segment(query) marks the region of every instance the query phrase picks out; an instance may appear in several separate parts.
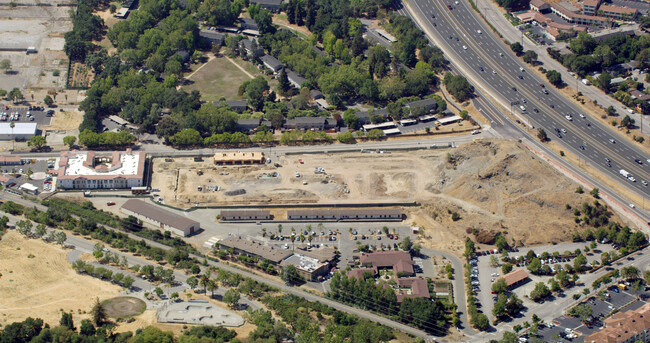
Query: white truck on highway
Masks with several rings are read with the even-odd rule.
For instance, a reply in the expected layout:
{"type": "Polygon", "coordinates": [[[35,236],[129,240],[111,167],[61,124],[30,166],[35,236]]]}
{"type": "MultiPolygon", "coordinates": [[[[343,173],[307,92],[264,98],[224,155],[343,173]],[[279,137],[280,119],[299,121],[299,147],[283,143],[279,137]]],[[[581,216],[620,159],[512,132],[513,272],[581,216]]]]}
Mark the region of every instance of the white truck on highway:
{"type": "Polygon", "coordinates": [[[621,169],[619,173],[623,176],[627,178],[628,176],[629,178],[630,173],[623,169],[621,169]]]}

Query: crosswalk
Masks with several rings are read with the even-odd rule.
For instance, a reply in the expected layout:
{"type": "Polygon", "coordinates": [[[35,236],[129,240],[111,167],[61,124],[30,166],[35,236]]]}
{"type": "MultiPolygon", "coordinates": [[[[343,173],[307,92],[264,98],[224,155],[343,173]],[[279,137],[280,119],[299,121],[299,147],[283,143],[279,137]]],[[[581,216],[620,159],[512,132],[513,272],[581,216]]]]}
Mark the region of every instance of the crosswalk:
{"type": "Polygon", "coordinates": [[[221,239],[216,236],[214,236],[204,243],[204,246],[208,248],[211,248],[221,239]]]}

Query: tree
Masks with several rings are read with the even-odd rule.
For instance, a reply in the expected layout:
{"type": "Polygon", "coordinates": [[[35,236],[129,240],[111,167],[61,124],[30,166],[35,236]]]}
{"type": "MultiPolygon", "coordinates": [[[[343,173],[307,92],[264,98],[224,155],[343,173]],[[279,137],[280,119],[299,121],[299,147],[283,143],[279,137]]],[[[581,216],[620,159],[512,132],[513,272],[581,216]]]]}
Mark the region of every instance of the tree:
{"type": "Polygon", "coordinates": [[[592,307],[587,305],[588,304],[580,304],[571,309],[570,314],[579,318],[580,318],[583,323],[587,323],[590,318],[593,314],[593,309],[592,307]]]}
{"type": "Polygon", "coordinates": [[[349,130],[348,132],[347,132],[337,135],[337,139],[340,143],[349,144],[355,143],[355,139],[353,135],[349,130]]]}
{"type": "Polygon", "coordinates": [[[521,55],[523,53],[524,49],[524,47],[519,42],[515,42],[510,44],[511,50],[516,53],[517,56],[521,55]]]}
{"type": "Polygon", "coordinates": [[[8,94],[9,101],[10,100],[14,102],[14,103],[20,100],[24,99],[24,97],[21,91],[17,88],[13,88],[8,94]]]}
{"type": "Polygon", "coordinates": [[[60,320],[60,325],[65,327],[70,330],[74,331],[75,330],[72,313],[68,312],[62,312],[62,314],[60,320]]]}
{"type": "Polygon", "coordinates": [[[6,74],[10,68],[11,70],[11,64],[10,60],[6,59],[2,59],[4,60],[0,60],[0,69],[3,69],[6,74]]]}
{"type": "Polygon", "coordinates": [[[198,285],[199,281],[196,277],[192,276],[186,280],[186,283],[193,289],[198,285]]]}
{"type": "Polygon", "coordinates": [[[498,234],[495,240],[495,244],[500,251],[506,251],[509,249],[509,245],[504,235],[500,234],[498,234]]]}
{"type": "Polygon", "coordinates": [[[578,272],[582,272],[584,269],[587,263],[587,260],[585,256],[581,253],[579,253],[574,260],[573,266],[576,271],[578,272]]]}
{"type": "Polygon", "coordinates": [[[195,146],[201,146],[203,143],[203,139],[198,131],[190,128],[191,129],[185,129],[175,134],[169,138],[170,144],[174,146],[184,147],[195,146]]]}
{"type": "Polygon", "coordinates": [[[96,330],[91,321],[87,319],[83,319],[81,323],[80,330],[80,335],[85,336],[94,336],[96,332],[96,330]]]}
{"type": "Polygon", "coordinates": [[[76,142],[76,137],[74,136],[65,136],[63,139],[63,143],[68,146],[71,151],[76,142]]]}
{"type": "Polygon", "coordinates": [[[38,224],[36,227],[36,228],[35,232],[38,237],[43,237],[45,236],[47,232],[46,227],[44,224],[38,224]]]}
{"type": "Polygon", "coordinates": [[[611,88],[611,83],[612,75],[606,72],[602,72],[597,78],[597,84],[605,93],[609,93],[611,88]]]}
{"type": "Polygon", "coordinates": [[[532,274],[539,274],[541,269],[541,262],[539,258],[535,257],[536,258],[533,258],[527,268],[532,274]]]}
{"type": "Polygon", "coordinates": [[[640,275],[640,270],[637,268],[633,266],[629,266],[627,267],[623,267],[621,270],[621,277],[622,277],[629,280],[630,279],[635,279],[639,277],[640,275]]]}
{"type": "Polygon", "coordinates": [[[295,266],[291,265],[288,265],[282,269],[281,276],[282,280],[289,284],[295,285],[303,282],[303,280],[296,270],[295,266]]]}
{"type": "Polygon", "coordinates": [[[280,73],[278,79],[279,83],[278,88],[280,94],[283,95],[287,95],[289,90],[291,89],[291,84],[289,80],[288,81],[288,76],[286,70],[286,68],[283,68],[280,73]]]}
{"type": "Polygon", "coordinates": [[[466,78],[461,75],[452,75],[451,73],[447,73],[444,78],[444,84],[447,89],[452,95],[457,100],[462,102],[469,99],[472,95],[474,91],[474,87],[468,82],[466,78]]]}
{"type": "Polygon", "coordinates": [[[28,142],[28,146],[33,147],[36,151],[40,151],[46,144],[46,140],[45,137],[41,136],[34,136],[30,138],[28,142]]]}
{"type": "Polygon", "coordinates": [[[538,138],[541,142],[545,142],[548,141],[548,137],[546,132],[543,128],[539,128],[537,132],[537,136],[538,138]]]}
{"type": "Polygon", "coordinates": [[[235,289],[231,288],[226,291],[223,298],[223,301],[230,305],[231,308],[235,308],[240,299],[240,293],[235,289]]]}
{"type": "Polygon", "coordinates": [[[529,50],[524,53],[523,57],[522,57],[525,62],[531,64],[535,64],[537,61],[538,56],[536,52],[532,50],[529,50]]]}
{"type": "Polygon", "coordinates": [[[497,301],[494,305],[492,313],[497,319],[501,319],[507,315],[506,308],[507,298],[505,294],[499,294],[497,300],[497,301]]]}
{"type": "Polygon", "coordinates": [[[21,220],[16,223],[16,225],[17,231],[26,236],[30,236],[32,233],[31,231],[33,227],[33,223],[29,220],[21,220]]]}
{"type": "Polygon", "coordinates": [[[126,288],[128,289],[129,288],[132,286],[135,280],[129,275],[126,275],[122,281],[122,285],[126,288]]]}
{"type": "Polygon", "coordinates": [[[510,263],[504,263],[502,266],[502,272],[504,275],[512,271],[513,267],[514,266],[510,263]]]}
{"type": "Polygon", "coordinates": [[[354,112],[348,110],[344,112],[343,117],[344,124],[349,128],[355,130],[359,128],[360,122],[359,117],[354,114],[354,112]]]}
{"type": "Polygon", "coordinates": [[[594,198],[598,199],[600,198],[599,193],[599,189],[597,188],[593,188],[590,192],[590,193],[594,198]]]}
{"type": "Polygon", "coordinates": [[[508,286],[504,278],[499,278],[499,279],[495,281],[492,285],[492,291],[498,294],[504,293],[508,291],[508,286]]]}
{"type": "Polygon", "coordinates": [[[518,298],[515,294],[511,294],[506,305],[506,310],[508,315],[510,316],[514,316],[520,313],[520,311],[524,308],[522,300],[518,298]]]}
{"type": "Polygon", "coordinates": [[[471,324],[477,329],[483,331],[487,330],[490,326],[488,317],[484,314],[479,312],[472,314],[471,324]]]}
{"type": "Polygon", "coordinates": [[[407,252],[411,250],[413,246],[413,243],[408,235],[399,243],[400,248],[402,248],[402,250],[407,251],[407,252]]]}
{"type": "Polygon", "coordinates": [[[497,267],[499,264],[499,260],[497,256],[495,255],[491,255],[489,261],[490,266],[495,267],[497,267]]]}
{"type": "Polygon", "coordinates": [[[547,78],[549,82],[557,87],[561,87],[563,84],[562,78],[560,73],[554,70],[548,70],[546,74],[547,78]]]}
{"type": "Polygon", "coordinates": [[[240,94],[245,94],[249,100],[249,103],[251,107],[258,111],[262,109],[264,102],[266,92],[269,90],[269,86],[265,78],[261,76],[257,76],[257,77],[251,80],[246,81],[240,86],[239,91],[240,94]]]}
{"type": "Polygon", "coordinates": [[[51,107],[54,103],[54,101],[50,95],[46,95],[43,101],[47,105],[45,106],[51,107]]]}
{"type": "Polygon", "coordinates": [[[106,314],[105,310],[100,303],[98,298],[96,298],[96,301],[92,308],[90,312],[91,316],[91,319],[94,325],[98,327],[102,325],[105,321],[107,317],[106,314]]]}
{"type": "Polygon", "coordinates": [[[550,295],[550,291],[546,285],[542,282],[538,282],[535,286],[534,290],[530,293],[530,296],[531,300],[536,301],[542,300],[550,295]]]}
{"type": "Polygon", "coordinates": [[[628,116],[627,114],[621,121],[621,126],[626,128],[631,129],[634,127],[635,121],[634,119],[630,118],[629,114],[628,116]]]}
{"type": "Polygon", "coordinates": [[[66,240],[67,240],[67,235],[63,232],[58,232],[55,237],[56,243],[60,245],[64,245],[66,240]]]}

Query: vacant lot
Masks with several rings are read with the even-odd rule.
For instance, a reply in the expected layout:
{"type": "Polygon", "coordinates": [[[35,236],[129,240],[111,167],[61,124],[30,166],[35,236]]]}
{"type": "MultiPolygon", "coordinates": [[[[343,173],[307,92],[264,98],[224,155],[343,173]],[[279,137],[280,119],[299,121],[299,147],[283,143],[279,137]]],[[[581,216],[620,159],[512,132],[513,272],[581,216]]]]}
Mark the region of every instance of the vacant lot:
{"type": "Polygon", "coordinates": [[[237,94],[240,85],[251,78],[234,64],[224,57],[217,58],[213,58],[204,65],[200,70],[189,77],[193,83],[182,87],[185,91],[190,92],[194,90],[200,91],[203,99],[207,101],[215,101],[223,97],[229,100],[241,99],[237,94]]]}
{"type": "MultiPolygon", "coordinates": [[[[29,88],[62,89],[65,85],[65,80],[67,68],[67,57],[63,51],[64,43],[64,34],[73,27],[69,16],[71,7],[43,6],[21,6],[11,7],[4,5],[0,5],[0,59],[9,59],[12,67],[9,73],[0,74],[1,88],[8,90],[17,87],[23,90],[26,99],[31,100],[29,88]],[[37,54],[25,55],[26,47],[34,47],[38,50],[37,54]],[[21,51],[1,51],[7,49],[25,49],[21,51]],[[59,71],[58,76],[52,75],[55,70],[59,71]],[[23,88],[28,88],[26,93],[23,88]]],[[[54,4],[60,1],[50,1],[54,4]]]]}
{"type": "Polygon", "coordinates": [[[0,241],[0,295],[0,322],[3,326],[16,321],[21,321],[28,317],[39,317],[51,325],[57,325],[60,318],[60,309],[67,311],[73,311],[75,323],[80,323],[81,318],[86,318],[87,314],[79,314],[78,310],[85,312],[89,311],[97,296],[100,300],[114,296],[119,293],[120,287],[91,277],[77,274],[66,259],[67,250],[61,248],[36,239],[27,239],[13,230],[4,235],[0,241]]]}

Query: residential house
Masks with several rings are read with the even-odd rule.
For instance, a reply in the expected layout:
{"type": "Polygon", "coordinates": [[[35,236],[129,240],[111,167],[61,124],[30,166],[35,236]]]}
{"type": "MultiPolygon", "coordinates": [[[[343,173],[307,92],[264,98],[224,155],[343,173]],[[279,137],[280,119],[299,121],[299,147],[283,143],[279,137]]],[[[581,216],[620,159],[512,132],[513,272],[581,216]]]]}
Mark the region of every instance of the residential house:
{"type": "Polygon", "coordinates": [[[323,94],[320,90],[314,89],[313,88],[310,92],[310,95],[313,100],[325,99],[323,94]]]}
{"type": "Polygon", "coordinates": [[[257,4],[261,7],[273,12],[280,12],[282,4],[282,0],[250,0],[251,5],[252,4],[257,4]]]}
{"type": "Polygon", "coordinates": [[[236,129],[241,132],[248,133],[252,132],[260,126],[261,120],[262,119],[258,119],[252,118],[250,119],[238,119],[236,125],[236,129]]]}
{"type": "Polygon", "coordinates": [[[249,39],[243,39],[239,41],[239,43],[240,49],[244,51],[245,53],[245,57],[247,57],[253,59],[263,55],[264,53],[263,49],[257,45],[257,41],[256,40],[254,45],[253,40],[249,39]]]}
{"type": "Polygon", "coordinates": [[[286,69],[287,77],[292,86],[298,89],[300,89],[302,85],[305,81],[307,81],[305,78],[291,70],[286,69]]]}
{"type": "Polygon", "coordinates": [[[275,73],[279,72],[282,68],[283,66],[281,62],[274,57],[270,55],[263,55],[260,59],[264,66],[269,69],[273,71],[275,73]]]}
{"type": "Polygon", "coordinates": [[[226,102],[218,101],[214,101],[213,104],[216,107],[224,106],[225,105],[231,109],[233,111],[240,113],[242,113],[248,110],[248,104],[246,100],[232,100],[228,101],[224,101],[226,102]]]}
{"type": "Polygon", "coordinates": [[[531,10],[542,13],[546,13],[550,11],[550,4],[542,0],[531,0],[530,2],[530,6],[531,10]]]}
{"type": "Polygon", "coordinates": [[[283,126],[283,129],[288,130],[296,129],[305,131],[309,130],[320,131],[335,130],[337,126],[336,120],[332,118],[316,117],[298,117],[291,119],[287,120],[283,126]]]}
{"type": "Polygon", "coordinates": [[[222,46],[224,43],[225,38],[225,34],[221,33],[211,30],[200,30],[199,33],[199,38],[206,43],[211,45],[218,46],[222,46]]]}
{"type": "Polygon", "coordinates": [[[184,49],[180,49],[182,50],[178,50],[172,57],[179,56],[181,61],[181,63],[186,63],[190,60],[191,56],[188,50],[184,49]]]}
{"type": "Polygon", "coordinates": [[[375,117],[380,117],[383,122],[388,115],[388,113],[387,109],[383,108],[384,109],[375,109],[367,111],[363,111],[355,113],[355,114],[359,119],[360,125],[364,125],[372,123],[372,118],[375,117]]]}
{"type": "Polygon", "coordinates": [[[409,108],[411,115],[416,115],[414,114],[421,115],[426,114],[437,109],[437,103],[435,99],[429,98],[430,99],[425,99],[412,102],[406,104],[406,107],[409,108]]]}
{"type": "Polygon", "coordinates": [[[647,94],[640,91],[636,89],[632,89],[634,90],[630,90],[629,93],[632,99],[636,100],[645,101],[649,101],[650,99],[650,95],[647,94]]]}
{"type": "Polygon", "coordinates": [[[642,307],[632,310],[614,313],[612,316],[604,320],[604,328],[590,335],[585,337],[584,342],[589,343],[610,342],[614,343],[641,342],[650,342],[650,304],[645,303],[642,307]]]}
{"type": "Polygon", "coordinates": [[[259,28],[257,24],[253,19],[249,18],[240,18],[240,28],[243,30],[248,30],[259,31],[259,28]]]}

